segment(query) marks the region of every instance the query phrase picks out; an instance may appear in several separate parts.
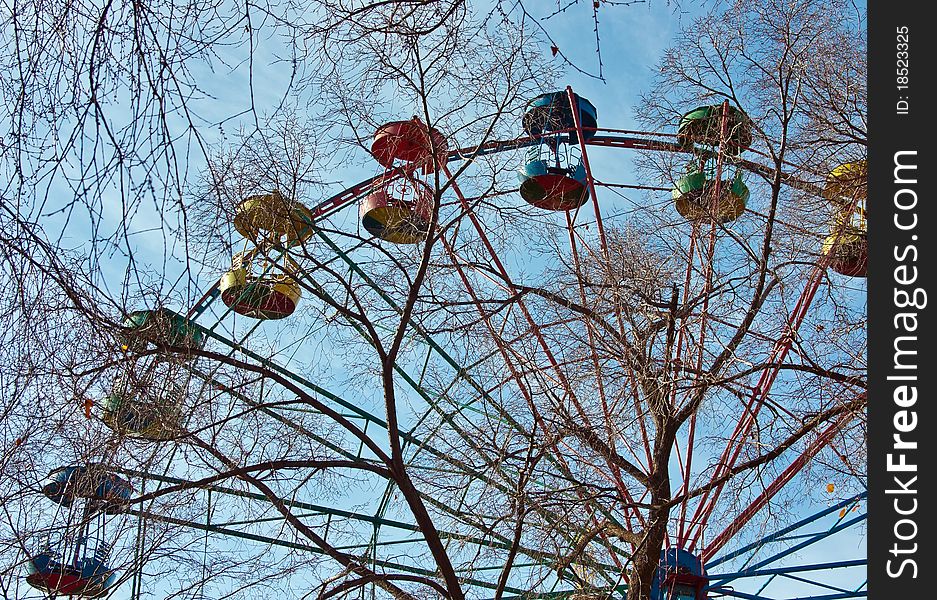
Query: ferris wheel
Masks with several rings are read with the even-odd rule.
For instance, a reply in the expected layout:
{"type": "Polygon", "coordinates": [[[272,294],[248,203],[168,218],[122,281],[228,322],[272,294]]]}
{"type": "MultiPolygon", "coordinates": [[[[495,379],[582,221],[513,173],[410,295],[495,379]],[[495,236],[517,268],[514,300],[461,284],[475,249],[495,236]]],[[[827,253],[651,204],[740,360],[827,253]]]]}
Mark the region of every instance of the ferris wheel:
{"type": "Polygon", "coordinates": [[[786,393],[791,352],[800,357],[799,330],[824,303],[819,291],[866,276],[865,162],[844,162],[819,186],[785,176],[784,185],[829,202],[829,230],[789,268],[800,286],[790,306],[781,304],[773,336],[752,331],[750,347],[727,335],[741,326],[736,306],[716,306],[737,266],[728,247],[750,214],[751,178],[773,173],[752,149],[752,121],[729,102],[686,111],[673,134],[602,128],[596,106],[569,88],[529,100],[516,138],[455,148],[442,132],[414,117],[378,127],[370,151],[378,165],[376,175],[313,205],[275,189],[262,190],[239,201],[231,224],[244,244],[215,284],[188,310],[157,308],[129,312],[120,344],[126,366],[95,413],[116,435],[165,449],[165,469],[134,470],[116,465],[73,465],[52,471],[42,493],[72,515],[52,518],[69,534],[30,556],[28,584],[50,596],[104,597],[129,578],[139,594],[143,559],[130,561],[122,574],[109,556],[118,536],[144,543],[143,524],[165,522],[221,540],[241,540],[288,552],[341,558],[350,556],[401,581],[436,574],[418,520],[406,510],[395,485],[380,475],[363,473],[342,491],[319,492],[311,475],[285,493],[274,486],[249,491],[171,464],[175,445],[220,413],[204,416],[190,399],[210,388],[284,435],[308,438],[349,463],[371,460],[396,426],[404,461],[425,486],[423,497],[460,580],[470,597],[560,598],[625,597],[631,563],[656,527],[664,537],[651,588],[652,600],[769,599],[797,584],[798,597],[819,599],[866,597],[863,553],[829,554],[830,543],[853,544],[864,522],[864,492],[810,479],[816,460],[847,453],[843,438],[862,413],[864,395],[806,400],[794,410],[772,395],[786,393]],[[400,357],[389,367],[406,402],[391,425],[365,384],[351,379],[331,388],[295,365],[305,352],[329,343],[330,327],[297,328],[289,354],[269,353],[251,342],[269,326],[284,336],[305,305],[326,302],[346,334],[364,344],[393,318],[408,327],[400,357]],[[633,212],[609,209],[598,190],[632,190],[670,194],[641,227],[662,222],[684,246],[669,262],[666,294],[647,299],[621,280],[658,266],[624,228],[633,212]],[[203,364],[206,347],[273,375],[276,383],[316,399],[312,418],[284,402],[260,403],[203,364]],[[651,186],[598,180],[590,158],[629,151],[686,157],[686,171],[674,173],[671,185],[651,186]],[[156,488],[193,485],[209,508],[207,520],[180,519],[125,503],[143,483],[156,488]],[[472,169],[488,156],[522,157],[510,193],[472,181],[472,169]],[[722,383],[706,378],[744,346],[764,365],[722,383]],[[326,415],[349,420],[373,442],[325,434],[310,424],[326,415]],[[420,267],[439,298],[408,300],[400,274],[420,267]],[[668,448],[660,448],[656,401],[680,419],[668,448]],[[634,340],[640,326],[651,331],[642,343],[665,345],[664,359],[645,355],[634,340]],[[551,274],[564,293],[537,286],[526,275],[539,268],[551,274]],[[262,518],[243,518],[229,501],[265,507],[262,518]],[[279,535],[286,523],[315,533],[299,539],[279,535]],[[790,498],[807,486],[823,488],[792,508],[790,498]],[[381,316],[368,325],[355,321],[353,313],[369,310],[381,316]],[[500,219],[509,220],[523,235],[506,238],[500,219]],[[233,337],[222,326],[233,318],[243,327],[233,337]],[[431,260],[420,263],[420,250],[429,244],[431,260]],[[786,496],[783,519],[776,502],[786,496]],[[629,313],[635,301],[646,313],[629,313]]]}

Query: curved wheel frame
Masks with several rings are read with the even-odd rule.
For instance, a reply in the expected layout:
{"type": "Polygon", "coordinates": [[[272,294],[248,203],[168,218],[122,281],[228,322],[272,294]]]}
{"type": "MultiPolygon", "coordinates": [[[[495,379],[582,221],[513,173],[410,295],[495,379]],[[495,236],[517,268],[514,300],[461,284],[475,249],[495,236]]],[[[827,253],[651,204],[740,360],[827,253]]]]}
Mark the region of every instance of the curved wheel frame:
{"type": "MultiPolygon", "coordinates": [[[[735,520],[715,535],[702,536],[707,519],[718,502],[721,487],[716,485],[705,496],[682,508],[683,523],[673,529],[672,540],[677,546],[692,545],[704,564],[708,578],[707,590],[724,595],[755,599],[762,596],[737,592],[730,583],[748,577],[768,577],[781,573],[803,573],[864,566],[864,559],[825,564],[782,566],[774,573],[769,566],[791,555],[787,548],[762,559],[755,558],[770,544],[789,543],[787,527],[768,536],[761,542],[733,548],[728,554],[721,554],[745,527],[797,473],[824,449],[846,421],[841,419],[820,431],[816,439],[787,461],[788,467],[758,495],[738,510],[735,520]],[[723,567],[743,565],[740,571],[724,571],[723,567]]],[[[571,142],[581,146],[586,183],[600,230],[602,222],[587,153],[588,145],[670,152],[688,152],[684,143],[665,136],[597,129],[587,136],[577,115],[573,129],[565,132],[571,142]]],[[[281,499],[285,505],[325,519],[338,517],[374,528],[369,551],[392,542],[394,535],[417,532],[413,523],[393,519],[387,515],[393,490],[388,486],[374,513],[357,512],[295,499],[281,499]]],[[[387,426],[379,417],[349,403],[298,374],[246,350],[243,341],[225,340],[223,336],[214,336],[221,343],[243,352],[248,359],[260,360],[284,376],[379,430],[387,426]]],[[[351,207],[385,185],[387,174],[354,185],[309,209],[308,219],[316,222],[351,207]]],[[[772,362],[783,365],[791,342],[812,302],[826,266],[822,260],[811,272],[784,337],[771,351],[772,362]]],[[[453,371],[455,380],[472,381],[471,371],[433,337],[418,330],[414,337],[427,348],[427,355],[453,371]]],[[[449,152],[448,160],[512,150],[540,142],[526,138],[517,138],[449,152]]],[[[334,249],[338,261],[354,272],[362,285],[371,286],[380,294],[380,286],[324,232],[316,231],[312,238],[334,249]]],[[[756,385],[746,403],[746,415],[754,415],[763,406],[777,374],[777,370],[767,373],[756,385]]],[[[738,416],[737,427],[725,451],[728,467],[738,461],[736,441],[750,434],[755,416],[738,416]]],[[[401,365],[398,370],[412,390],[426,402],[425,415],[438,414],[440,409],[420,382],[401,365]]],[[[421,567],[402,558],[386,561],[374,557],[374,563],[394,573],[421,573],[421,567]]],[[[236,528],[221,525],[186,523],[189,527],[249,539],[260,539],[236,528]]],[[[621,592],[622,565],[605,565],[609,591],[621,592]]],[[[443,537],[479,547],[498,546],[499,540],[466,539],[464,535],[442,531],[443,537]]],[[[409,453],[434,452],[432,440],[402,439],[409,453]]],[[[478,590],[489,589],[495,584],[483,574],[467,573],[464,582],[478,590]]],[[[205,313],[217,295],[214,287],[189,311],[196,318],[205,313]]],[[[557,581],[553,592],[544,591],[543,598],[569,597],[574,591],[557,581]]],[[[829,536],[840,532],[859,521],[847,519],[827,530],[829,536]]],[[[842,598],[865,596],[862,586],[839,592],[842,598]]],[[[735,161],[743,168],[759,173],[764,167],[747,161],[735,161]]],[[[464,409],[484,405],[487,392],[479,390],[477,398],[464,409]]],[[[481,229],[478,233],[496,265],[498,258],[481,229]]],[[[803,520],[795,529],[831,515],[821,510],[813,520],[803,520]]],[[[463,205],[468,204],[456,182],[452,182],[453,192],[463,205]]],[[[319,552],[314,546],[292,544],[290,548],[319,552]]],[[[519,596],[530,591],[509,586],[507,590],[519,596]]],[[[467,298],[477,297],[465,277],[467,298]]],[[[220,486],[208,486],[220,494],[232,492],[220,486]]],[[[819,195],[821,191],[803,183],[798,185],[819,195]]],[[[390,298],[384,298],[391,310],[400,310],[390,298]]],[[[818,543],[828,536],[818,534],[810,539],[818,543]]],[[[447,507],[453,516],[458,516],[459,507],[447,507]]],[[[848,506],[857,506],[863,498],[853,498],[848,506]]],[[[251,498],[259,503],[267,500],[259,494],[251,498]]],[[[571,89],[567,89],[568,99],[576,98],[571,89]]],[[[163,475],[162,480],[179,482],[163,475]]],[[[470,473],[474,477],[485,477],[480,473],[470,473]]],[[[158,481],[159,474],[147,474],[158,481]]],[[[261,537],[264,541],[272,542],[272,537],[261,537]]]]}

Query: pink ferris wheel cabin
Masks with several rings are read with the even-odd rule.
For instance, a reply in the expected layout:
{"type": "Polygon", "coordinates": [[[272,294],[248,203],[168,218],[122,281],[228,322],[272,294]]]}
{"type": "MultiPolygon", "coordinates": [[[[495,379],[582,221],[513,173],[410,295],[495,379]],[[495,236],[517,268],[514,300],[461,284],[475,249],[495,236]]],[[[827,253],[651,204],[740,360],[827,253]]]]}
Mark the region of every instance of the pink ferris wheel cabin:
{"type": "Polygon", "coordinates": [[[434,163],[441,164],[445,162],[448,152],[447,140],[437,129],[427,126],[417,116],[409,120],[389,122],[379,127],[375,133],[370,152],[381,166],[392,168],[397,160],[414,167],[422,167],[426,173],[437,170],[434,163]]]}

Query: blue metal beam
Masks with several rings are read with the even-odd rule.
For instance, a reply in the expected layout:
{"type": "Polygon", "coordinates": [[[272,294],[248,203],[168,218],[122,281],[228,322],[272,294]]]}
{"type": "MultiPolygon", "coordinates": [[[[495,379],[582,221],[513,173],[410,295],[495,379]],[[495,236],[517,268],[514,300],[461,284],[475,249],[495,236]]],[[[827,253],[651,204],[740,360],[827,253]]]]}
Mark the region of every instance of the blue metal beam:
{"type": "Polygon", "coordinates": [[[825,531],[820,532],[811,538],[799,544],[797,544],[779,553],[752,566],[748,570],[754,570],[776,561],[799,550],[815,543],[866,519],[867,515],[864,513],[852,519],[841,523],[825,531]]]}
{"type": "MultiPolygon", "coordinates": [[[[782,600],[839,600],[853,598],[864,598],[868,597],[867,591],[850,592],[812,596],[800,596],[786,598],[782,600]]],[[[777,600],[765,596],[750,594],[730,589],[716,588],[718,589],[710,590],[710,594],[716,593],[721,595],[744,599],[745,600],[777,600]]]]}
{"type": "Polygon", "coordinates": [[[726,581],[733,579],[779,574],[784,575],[789,573],[839,568],[844,568],[867,565],[867,559],[858,559],[854,560],[830,562],[810,565],[803,565],[782,567],[766,569],[755,571],[747,570],[734,573],[729,573],[714,575],[709,575],[712,580],[718,579],[721,581],[726,581]]]}
{"type": "Polygon", "coordinates": [[[808,579],[804,577],[800,577],[787,573],[782,573],[781,576],[792,580],[808,584],[809,585],[819,587],[839,593],[852,593],[852,591],[847,589],[808,579]]]}
{"type": "MultiPolygon", "coordinates": [[[[719,558],[714,559],[705,565],[706,571],[711,571],[713,567],[763,546],[768,543],[775,541],[789,533],[818,520],[823,517],[836,511],[851,505],[867,497],[867,491],[862,493],[827,508],[819,512],[752,543],[719,558]]],[[[834,532],[831,530],[827,535],[834,532]]]]}

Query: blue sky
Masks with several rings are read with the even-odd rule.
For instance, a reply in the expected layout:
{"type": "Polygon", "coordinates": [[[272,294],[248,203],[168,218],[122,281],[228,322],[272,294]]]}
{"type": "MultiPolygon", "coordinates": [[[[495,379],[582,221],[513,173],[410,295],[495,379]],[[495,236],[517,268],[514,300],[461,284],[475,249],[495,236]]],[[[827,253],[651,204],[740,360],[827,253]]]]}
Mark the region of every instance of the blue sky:
{"type": "MultiPolygon", "coordinates": [[[[625,7],[600,6],[599,13],[605,81],[570,70],[562,83],[573,87],[578,94],[589,99],[598,109],[599,125],[626,129],[637,128],[633,115],[633,108],[640,94],[648,89],[656,68],[657,61],[676,31],[693,18],[697,5],[680,9],[667,3],[654,0],[648,3],[625,7]]],[[[228,63],[236,66],[232,71],[218,61],[211,67],[196,67],[195,71],[212,97],[192,103],[193,110],[210,123],[246,109],[247,78],[243,64],[236,55],[228,63]]],[[[561,16],[547,21],[545,26],[564,54],[584,71],[597,72],[591,3],[581,3],[573,6],[561,16]]],[[[288,82],[287,73],[272,64],[277,51],[276,40],[261,38],[255,57],[255,69],[264,73],[262,81],[255,80],[255,100],[260,108],[273,105],[281,100],[288,82]]],[[[162,263],[164,238],[156,232],[145,233],[152,225],[151,206],[134,222],[140,234],[133,237],[138,259],[152,258],[152,264],[158,265],[162,263]]],[[[611,174],[607,179],[622,182],[636,182],[627,162],[616,153],[596,152],[593,167],[596,173],[611,174]]],[[[861,552],[862,536],[852,535],[833,546],[820,546],[802,554],[798,560],[821,561],[845,548],[861,552]]],[[[335,168],[328,176],[343,183],[327,191],[336,192],[348,184],[373,175],[373,171],[361,166],[367,158],[362,151],[361,162],[348,168],[335,168]]],[[[225,264],[198,270],[196,289],[188,291],[189,296],[211,284],[224,269],[225,264]]],[[[105,264],[105,274],[119,282],[124,268],[123,260],[115,260],[105,264]]],[[[173,280],[183,265],[179,260],[171,260],[163,275],[167,281],[173,280]]],[[[776,582],[773,597],[782,598],[795,592],[784,583],[776,582]]],[[[220,139],[218,127],[208,127],[202,132],[209,144],[220,139]]],[[[288,326],[281,324],[265,326],[272,338],[282,333],[288,326]]],[[[198,155],[193,153],[189,171],[192,175],[202,168],[198,155]]],[[[234,132],[238,124],[236,119],[225,123],[224,132],[234,132]]],[[[81,226],[71,231],[76,243],[81,243],[81,226]]],[[[545,47],[543,61],[555,60],[545,47]]],[[[602,196],[603,207],[616,199],[602,196]]],[[[122,598],[130,597],[121,590],[113,597],[122,598]]],[[[327,354],[329,349],[318,349],[327,354]]]]}

